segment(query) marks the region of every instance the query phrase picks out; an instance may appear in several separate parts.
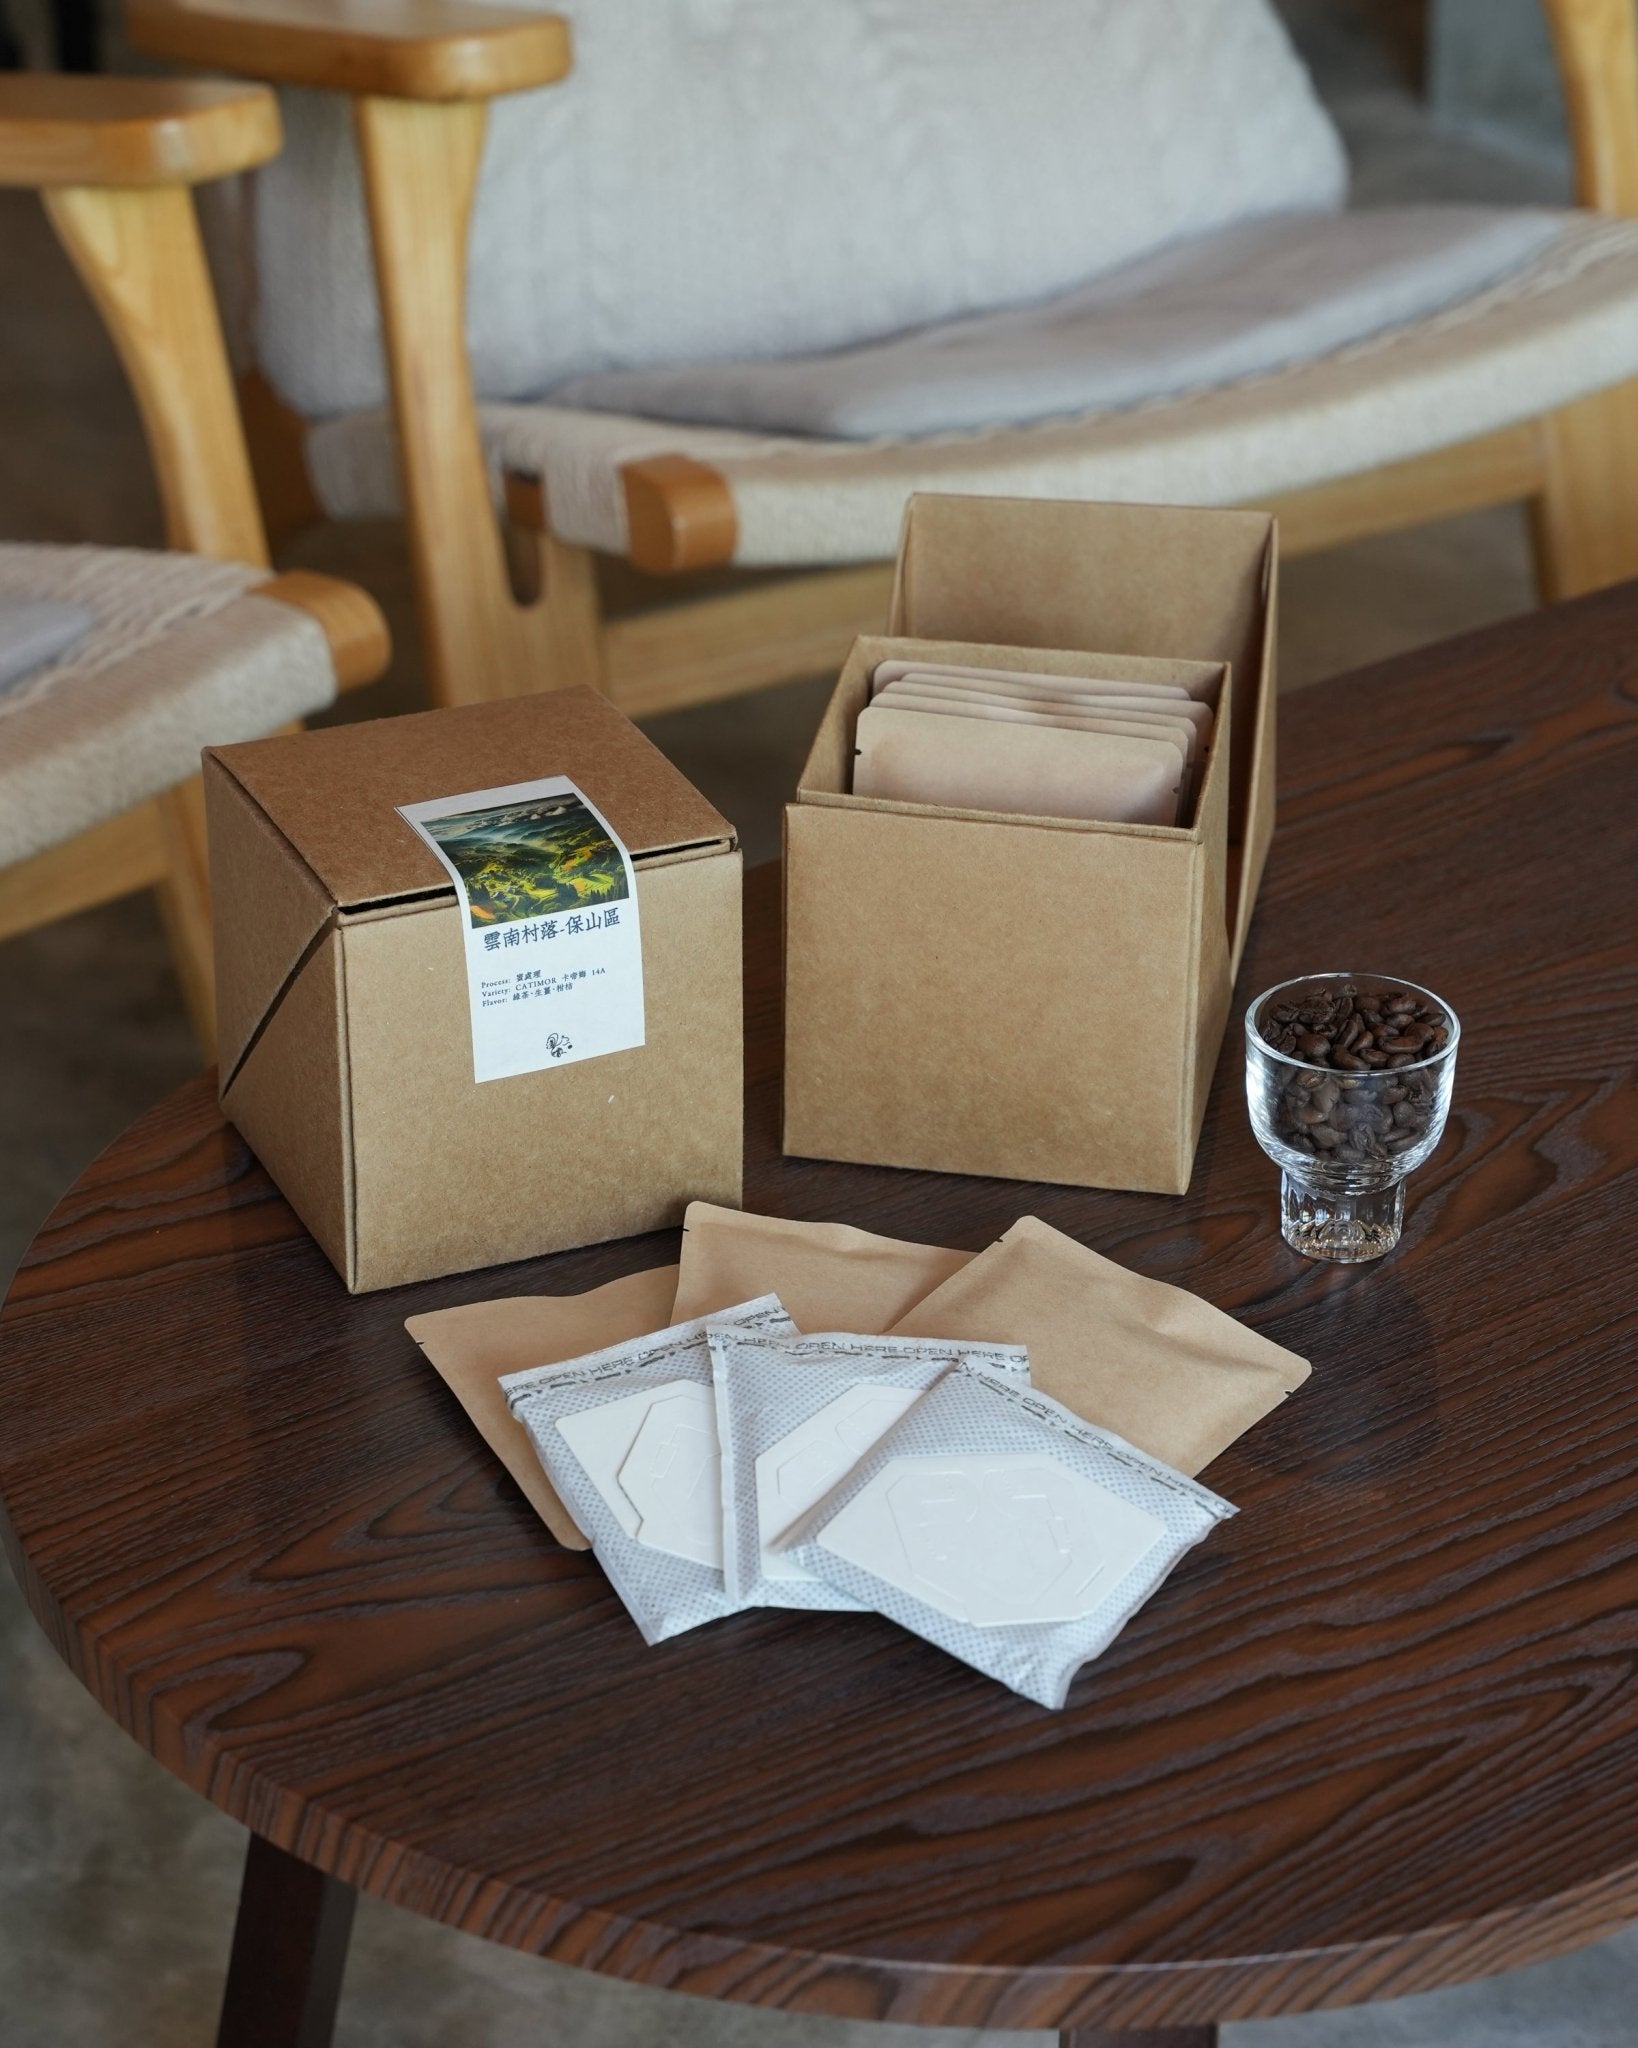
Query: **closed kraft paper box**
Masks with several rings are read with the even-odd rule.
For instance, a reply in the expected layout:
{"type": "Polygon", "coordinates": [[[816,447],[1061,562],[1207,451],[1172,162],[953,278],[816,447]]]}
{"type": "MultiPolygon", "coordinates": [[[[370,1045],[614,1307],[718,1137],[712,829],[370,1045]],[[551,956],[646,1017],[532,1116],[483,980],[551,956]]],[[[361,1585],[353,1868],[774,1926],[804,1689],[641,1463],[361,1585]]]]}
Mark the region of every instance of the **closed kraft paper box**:
{"type": "Polygon", "coordinates": [[[1273,824],[1277,538],[1273,518],[1257,512],[919,495],[907,506],[888,630],[896,638],[976,647],[1059,650],[1226,665],[1211,756],[1189,824],[1173,828],[1045,820],[851,796],[853,734],[876,660],[903,650],[862,641],[842,674],[785,817],[785,1151],[792,1155],[1173,1194],[1185,1190],[1273,824]]]}
{"type": "Polygon", "coordinates": [[[741,864],[734,830],[619,712],[587,688],[333,728],[207,751],[205,769],[214,905],[222,1105],[354,1293],[679,1224],[689,1200],[740,1201],[742,1140],[741,864]],[[623,843],[632,861],[640,929],[645,1043],[634,1048],[477,1083],[464,940],[466,914],[445,868],[394,808],[551,777],[568,776],[623,843]]]}

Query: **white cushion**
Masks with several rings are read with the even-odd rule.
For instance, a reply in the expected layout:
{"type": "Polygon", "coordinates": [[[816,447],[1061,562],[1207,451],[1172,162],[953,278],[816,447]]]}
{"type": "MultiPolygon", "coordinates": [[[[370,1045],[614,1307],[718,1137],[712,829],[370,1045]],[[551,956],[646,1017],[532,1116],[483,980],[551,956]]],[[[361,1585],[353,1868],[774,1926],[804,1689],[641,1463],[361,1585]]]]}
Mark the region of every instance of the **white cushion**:
{"type": "Polygon", "coordinates": [[[1275,369],[1324,353],[1468,297],[1539,253],[1561,231],[1562,217],[1550,211],[1423,205],[1328,216],[1282,216],[1222,230],[1128,264],[1060,298],[913,331],[905,336],[821,355],[605,372],[573,380],[551,394],[551,403],[667,419],[839,438],[910,436],[1017,425],[1056,416],[1123,407],[1275,369]]]}
{"type": "Polygon", "coordinates": [[[42,602],[81,614],[88,622],[78,643],[52,664],[38,667],[0,694],[0,866],[20,861],[197,774],[201,747],[264,736],[332,701],[335,685],[328,642],[317,620],[290,605],[253,595],[268,570],[189,555],[103,548],[0,543],[0,605],[42,602]]]}
{"type": "MultiPolygon", "coordinates": [[[[1062,292],[1168,243],[1274,213],[1337,209],[1347,182],[1343,150],[1268,0],[1033,0],[1017,9],[988,0],[568,0],[577,63],[564,84],[495,102],[473,228],[467,323],[480,398],[533,396],[576,376],[613,368],[812,352],[1062,292]]],[[[283,396],[310,418],[378,403],[385,392],[369,254],[346,102],[335,96],[290,95],[285,153],[260,175],[257,215],[260,358],[283,396]]]]}

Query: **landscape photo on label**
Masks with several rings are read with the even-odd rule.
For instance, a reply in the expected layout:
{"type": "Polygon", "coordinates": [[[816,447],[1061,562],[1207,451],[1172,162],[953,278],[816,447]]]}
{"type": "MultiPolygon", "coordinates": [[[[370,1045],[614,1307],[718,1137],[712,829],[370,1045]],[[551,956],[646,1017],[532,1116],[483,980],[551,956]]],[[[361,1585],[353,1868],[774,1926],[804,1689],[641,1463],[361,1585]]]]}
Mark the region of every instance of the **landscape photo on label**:
{"type": "Polygon", "coordinates": [[[472,926],[483,927],[618,902],[629,894],[621,853],[605,828],[576,793],[566,792],[422,821],[460,875],[467,891],[472,926]]]}

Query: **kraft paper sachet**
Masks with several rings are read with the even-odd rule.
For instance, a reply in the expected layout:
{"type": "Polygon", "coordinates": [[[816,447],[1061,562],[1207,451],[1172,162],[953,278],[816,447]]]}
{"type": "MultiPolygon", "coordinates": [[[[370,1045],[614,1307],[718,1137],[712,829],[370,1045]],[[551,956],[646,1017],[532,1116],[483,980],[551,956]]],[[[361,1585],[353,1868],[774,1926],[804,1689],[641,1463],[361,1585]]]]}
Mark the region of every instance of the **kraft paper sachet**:
{"type": "Polygon", "coordinates": [[[586,1550],[590,1544],[548,1479],[524,1427],[513,1416],[498,1381],[502,1375],[567,1361],[667,1327],[679,1268],[668,1265],[633,1274],[579,1295],[508,1297],[410,1317],[405,1326],[558,1541],[570,1549],[586,1550]]]}
{"type": "Polygon", "coordinates": [[[938,670],[912,670],[902,678],[876,689],[873,701],[890,705],[904,698],[935,698],[945,703],[997,704],[1057,715],[1081,716],[1110,715],[1129,717],[1135,713],[1181,723],[1189,729],[1192,744],[1208,741],[1216,721],[1211,704],[1189,698],[1180,688],[1173,696],[1161,690],[1139,695],[1134,688],[1111,685],[1102,690],[1089,685],[1079,690],[1037,684],[1030,678],[991,683],[971,683],[938,670]]]}
{"type": "MultiPolygon", "coordinates": [[[[979,666],[939,659],[924,642],[922,656],[879,661],[870,674],[873,693],[912,673],[933,675],[964,685],[992,684],[1009,689],[1019,687],[1080,693],[1120,692],[1146,696],[1185,697],[1206,705],[1216,700],[1223,671],[1214,665],[1197,662],[1167,662],[1150,657],[1141,660],[1142,676],[1130,677],[1131,660],[1109,665],[1128,671],[1127,677],[1082,672],[1085,663],[1078,657],[1069,657],[1065,665],[1054,668],[979,666]],[[1171,679],[1157,680],[1164,673],[1171,679]]],[[[1020,650],[991,650],[992,653],[1024,653],[1020,650]]]]}
{"type": "Polygon", "coordinates": [[[800,1331],[879,1335],[970,1261],[972,1253],[897,1240],[839,1224],[818,1224],[751,1214],[694,1201],[685,1213],[683,1245],[675,1301],[666,1320],[680,1322],[712,1314],[766,1292],[775,1293],[800,1331]]]}
{"type": "Polygon", "coordinates": [[[1304,1381],[1310,1365],[1187,1291],[1131,1272],[1033,1217],[1026,1217],[894,1325],[892,1334],[1024,1344],[1029,1354],[1032,1384],[1079,1415],[1187,1475],[1195,1475],[1304,1381]]]}
{"type": "Polygon", "coordinates": [[[1061,700],[1017,698],[960,691],[945,694],[933,689],[923,690],[915,677],[889,687],[875,700],[879,708],[967,718],[982,721],[1151,740],[1170,740],[1178,749],[1179,816],[1191,805],[1197,780],[1200,751],[1196,730],[1188,721],[1146,709],[1115,707],[1086,710],[1061,700]]]}
{"type": "Polygon", "coordinates": [[[1058,730],[1104,732],[1126,737],[1172,740],[1187,764],[1191,766],[1198,750],[1195,729],[1188,720],[1146,708],[1106,707],[1087,709],[1070,702],[961,691],[944,693],[933,687],[921,688],[914,677],[890,686],[875,699],[876,708],[918,711],[938,715],[963,717],[998,723],[1043,726],[1058,730]]]}
{"type": "Polygon", "coordinates": [[[1169,826],[1177,823],[1184,761],[1175,742],[1027,724],[974,721],[915,710],[896,710],[880,700],[857,714],[852,789],[857,796],[1018,815],[1169,826]]]}

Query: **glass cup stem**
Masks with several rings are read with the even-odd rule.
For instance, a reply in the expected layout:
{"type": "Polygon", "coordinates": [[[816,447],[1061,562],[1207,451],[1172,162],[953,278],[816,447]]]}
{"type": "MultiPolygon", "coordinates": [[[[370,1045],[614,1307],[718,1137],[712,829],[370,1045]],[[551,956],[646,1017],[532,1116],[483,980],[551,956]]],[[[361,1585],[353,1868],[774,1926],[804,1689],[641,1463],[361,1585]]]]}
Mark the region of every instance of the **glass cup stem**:
{"type": "Polygon", "coordinates": [[[1281,1229],[1286,1243],[1308,1258],[1347,1263],[1374,1260],[1392,1250],[1399,1240],[1404,1216],[1405,1184],[1403,1178],[1387,1188],[1361,1194],[1332,1189],[1290,1171],[1283,1171],[1281,1193],[1281,1229]]]}

